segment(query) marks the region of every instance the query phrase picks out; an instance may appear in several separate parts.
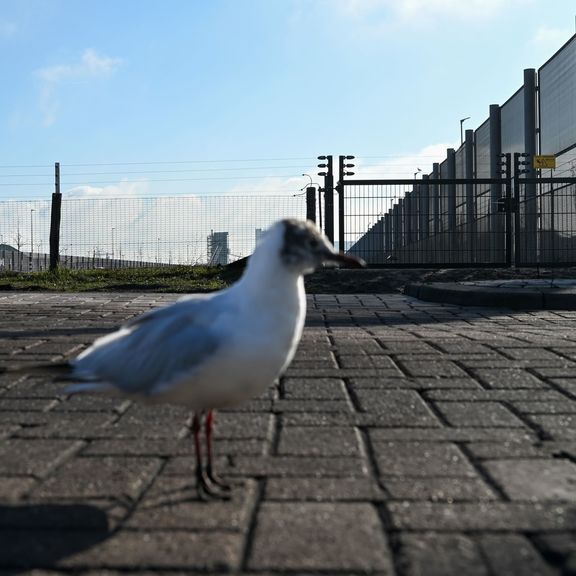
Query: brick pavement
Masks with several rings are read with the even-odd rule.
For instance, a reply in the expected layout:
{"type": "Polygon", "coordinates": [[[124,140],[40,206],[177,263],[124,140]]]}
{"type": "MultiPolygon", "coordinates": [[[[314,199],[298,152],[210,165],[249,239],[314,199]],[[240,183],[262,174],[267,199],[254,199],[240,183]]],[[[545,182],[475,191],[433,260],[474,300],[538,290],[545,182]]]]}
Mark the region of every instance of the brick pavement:
{"type": "MultiPolygon", "coordinates": [[[[402,295],[332,296],[311,296],[308,323],[297,357],[284,378],[265,397],[218,416],[217,446],[222,472],[236,484],[231,502],[198,503],[190,486],[193,459],[188,416],[180,407],[147,408],[125,400],[83,396],[67,399],[58,395],[59,386],[34,378],[3,376],[0,380],[0,574],[25,573],[36,567],[35,574],[117,572],[209,574],[486,575],[576,574],[576,313],[567,311],[516,311],[423,303],[402,295]]],[[[44,362],[77,353],[95,337],[133,315],[175,299],[172,295],[112,294],[68,295],[10,293],[0,297],[0,363],[44,362]]]]}

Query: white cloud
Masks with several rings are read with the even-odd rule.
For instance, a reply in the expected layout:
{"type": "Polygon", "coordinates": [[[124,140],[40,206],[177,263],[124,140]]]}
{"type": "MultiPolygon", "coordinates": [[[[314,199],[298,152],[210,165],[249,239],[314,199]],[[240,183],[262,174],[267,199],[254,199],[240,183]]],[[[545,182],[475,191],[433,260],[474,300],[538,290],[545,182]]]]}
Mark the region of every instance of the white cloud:
{"type": "Polygon", "coordinates": [[[15,35],[17,31],[17,27],[15,23],[6,21],[0,21],[0,39],[6,39],[10,38],[15,35]]]}
{"type": "Polygon", "coordinates": [[[492,18],[504,11],[520,5],[527,5],[535,0],[397,0],[337,0],[340,10],[347,15],[360,19],[379,17],[385,20],[407,22],[419,22],[439,19],[462,20],[483,20],[492,18]]]}
{"type": "Polygon", "coordinates": [[[536,30],[532,40],[534,44],[547,50],[555,50],[559,48],[570,38],[571,34],[567,29],[554,28],[546,26],[542,26],[536,30]]]}
{"type": "Polygon", "coordinates": [[[148,182],[138,181],[121,180],[119,183],[102,186],[80,185],[65,191],[64,197],[73,199],[96,198],[114,198],[135,197],[142,196],[148,193],[148,182]]]}
{"type": "Polygon", "coordinates": [[[40,81],[40,108],[42,112],[44,126],[51,126],[56,120],[59,108],[58,89],[63,82],[81,80],[85,81],[110,76],[121,64],[123,60],[100,55],[93,49],[87,49],[83,53],[79,62],[72,64],[60,64],[41,68],[35,71],[35,75],[40,81]]]}

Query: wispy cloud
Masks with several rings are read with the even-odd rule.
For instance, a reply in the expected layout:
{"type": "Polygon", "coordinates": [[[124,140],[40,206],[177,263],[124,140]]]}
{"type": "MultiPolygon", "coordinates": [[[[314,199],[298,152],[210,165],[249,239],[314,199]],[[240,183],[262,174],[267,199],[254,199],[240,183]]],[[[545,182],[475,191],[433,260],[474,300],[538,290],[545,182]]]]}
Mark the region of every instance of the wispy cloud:
{"type": "Polygon", "coordinates": [[[62,83],[74,80],[88,80],[106,77],[112,74],[121,64],[123,60],[98,54],[94,49],[88,49],[83,52],[79,62],[70,64],[60,64],[41,68],[35,71],[35,76],[40,80],[40,108],[42,112],[44,126],[51,126],[56,120],[59,108],[58,89],[62,83]]]}
{"type": "Polygon", "coordinates": [[[140,197],[149,194],[149,187],[148,182],[142,181],[130,181],[126,179],[116,183],[103,186],[82,185],[66,190],[65,195],[68,198],[80,199],[93,198],[127,198],[140,197]]]}
{"type": "Polygon", "coordinates": [[[547,50],[554,50],[560,48],[564,42],[565,42],[571,37],[571,33],[568,29],[555,28],[546,26],[542,26],[536,30],[532,40],[534,44],[547,50]]]}
{"type": "Polygon", "coordinates": [[[7,21],[0,20],[0,39],[7,39],[15,35],[17,31],[17,27],[15,23],[7,21]]]}
{"type": "Polygon", "coordinates": [[[471,21],[491,19],[506,10],[531,3],[535,0],[468,0],[464,2],[460,0],[337,0],[340,10],[350,16],[360,19],[371,18],[375,17],[381,20],[408,22],[419,22],[439,19],[446,20],[466,20],[471,21]]]}

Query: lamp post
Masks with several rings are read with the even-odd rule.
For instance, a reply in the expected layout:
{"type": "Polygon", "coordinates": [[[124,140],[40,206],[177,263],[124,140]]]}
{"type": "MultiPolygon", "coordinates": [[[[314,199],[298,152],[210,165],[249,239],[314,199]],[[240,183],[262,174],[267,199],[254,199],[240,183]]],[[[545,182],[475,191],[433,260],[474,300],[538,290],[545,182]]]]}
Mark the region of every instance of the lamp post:
{"type": "Polygon", "coordinates": [[[460,129],[461,141],[461,145],[464,141],[463,126],[463,125],[465,121],[466,121],[471,118],[470,117],[466,117],[460,120],[460,129]]]}
{"type": "Polygon", "coordinates": [[[31,249],[31,258],[30,263],[31,267],[33,266],[32,261],[34,248],[34,244],[33,223],[33,212],[36,210],[32,208],[30,211],[30,217],[31,237],[31,243],[30,241],[31,249]]]}
{"type": "Polygon", "coordinates": [[[413,175],[415,180],[416,178],[417,180],[417,176],[421,171],[421,169],[419,168],[417,168],[413,175]]]}

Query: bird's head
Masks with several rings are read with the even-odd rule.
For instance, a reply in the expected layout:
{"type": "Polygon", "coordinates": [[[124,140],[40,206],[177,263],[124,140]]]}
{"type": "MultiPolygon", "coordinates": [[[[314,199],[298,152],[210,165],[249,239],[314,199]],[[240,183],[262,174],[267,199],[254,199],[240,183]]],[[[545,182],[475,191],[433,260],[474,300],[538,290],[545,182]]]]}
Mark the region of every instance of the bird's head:
{"type": "Polygon", "coordinates": [[[280,257],[286,267],[300,274],[306,274],[310,273],[323,264],[339,265],[358,268],[366,265],[364,261],[353,256],[336,251],[330,242],[312,222],[293,219],[281,220],[277,225],[281,227],[283,235],[281,244],[280,257]]]}

